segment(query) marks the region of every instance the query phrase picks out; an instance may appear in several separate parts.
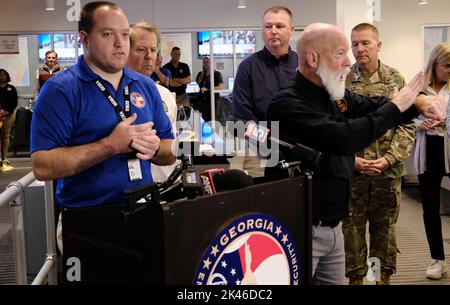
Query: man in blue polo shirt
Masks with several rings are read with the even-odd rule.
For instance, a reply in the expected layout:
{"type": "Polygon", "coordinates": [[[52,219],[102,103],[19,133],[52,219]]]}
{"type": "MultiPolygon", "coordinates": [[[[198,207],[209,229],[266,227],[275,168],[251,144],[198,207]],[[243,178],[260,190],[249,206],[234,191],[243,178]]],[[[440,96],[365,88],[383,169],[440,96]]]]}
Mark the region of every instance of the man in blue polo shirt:
{"type": "Polygon", "coordinates": [[[125,68],[130,48],[128,20],[121,9],[116,4],[108,2],[92,2],[85,5],[81,13],[79,25],[80,37],[84,50],[84,55],[79,58],[76,65],[50,79],[40,93],[34,112],[32,123],[31,141],[32,165],[35,176],[40,180],[58,179],[56,194],[58,204],[67,207],[81,207],[123,202],[125,189],[152,182],[150,162],[160,165],[172,164],[175,160],[170,148],[173,137],[171,124],[164,112],[159,94],[153,82],[148,78],[125,68]]]}

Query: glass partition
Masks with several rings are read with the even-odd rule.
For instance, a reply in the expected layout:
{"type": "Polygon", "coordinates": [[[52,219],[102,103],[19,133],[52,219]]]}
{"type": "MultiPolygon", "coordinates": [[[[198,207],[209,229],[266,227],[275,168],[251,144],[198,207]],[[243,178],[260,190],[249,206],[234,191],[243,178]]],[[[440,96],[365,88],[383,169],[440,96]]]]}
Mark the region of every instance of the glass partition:
{"type": "Polygon", "coordinates": [[[424,66],[427,62],[430,54],[434,47],[438,44],[442,42],[450,42],[450,25],[443,25],[435,26],[429,25],[431,26],[424,26],[424,66]]]}

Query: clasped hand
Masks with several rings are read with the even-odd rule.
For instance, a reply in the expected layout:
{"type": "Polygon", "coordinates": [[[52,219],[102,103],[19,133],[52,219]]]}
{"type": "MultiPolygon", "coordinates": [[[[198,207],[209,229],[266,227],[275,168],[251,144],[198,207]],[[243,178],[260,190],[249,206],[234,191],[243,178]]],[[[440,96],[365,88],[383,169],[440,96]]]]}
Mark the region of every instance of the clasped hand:
{"type": "Polygon", "coordinates": [[[156,130],[153,129],[153,122],[149,122],[137,125],[133,125],[133,122],[137,119],[137,114],[134,114],[118,124],[113,131],[108,137],[109,143],[113,146],[115,153],[130,153],[137,150],[136,157],[142,160],[148,160],[152,159],[159,147],[160,143],[160,139],[156,134],[156,130]]]}
{"type": "Polygon", "coordinates": [[[358,171],[360,174],[370,176],[379,176],[379,175],[390,167],[390,165],[386,158],[382,157],[375,160],[369,160],[358,157],[356,157],[355,160],[355,171],[358,171]]]}
{"type": "Polygon", "coordinates": [[[445,122],[444,120],[438,120],[428,119],[424,119],[420,124],[420,128],[427,131],[432,131],[438,126],[443,126],[445,122]]]}

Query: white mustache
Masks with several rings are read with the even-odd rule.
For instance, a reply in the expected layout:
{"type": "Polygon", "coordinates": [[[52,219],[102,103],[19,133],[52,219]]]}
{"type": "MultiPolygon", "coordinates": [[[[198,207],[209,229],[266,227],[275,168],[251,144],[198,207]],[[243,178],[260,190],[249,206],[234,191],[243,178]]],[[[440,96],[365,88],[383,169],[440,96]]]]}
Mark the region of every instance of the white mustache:
{"type": "Polygon", "coordinates": [[[350,73],[351,69],[348,67],[345,68],[340,72],[340,76],[345,76],[350,73]]]}

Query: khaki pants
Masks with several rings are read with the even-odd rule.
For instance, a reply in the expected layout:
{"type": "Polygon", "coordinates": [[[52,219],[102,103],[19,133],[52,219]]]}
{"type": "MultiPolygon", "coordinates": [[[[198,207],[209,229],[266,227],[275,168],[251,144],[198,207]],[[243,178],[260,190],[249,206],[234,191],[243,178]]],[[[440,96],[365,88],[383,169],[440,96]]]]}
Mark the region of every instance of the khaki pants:
{"type": "Polygon", "coordinates": [[[353,181],[352,192],[352,196],[349,202],[349,216],[343,220],[343,229],[345,240],[346,266],[346,276],[365,276],[368,270],[367,261],[368,257],[378,258],[380,261],[381,272],[389,275],[396,272],[397,250],[397,246],[395,228],[398,218],[401,198],[401,177],[397,178],[390,178],[370,179],[355,177],[353,181]],[[370,243],[369,252],[366,241],[366,223],[369,223],[370,243]]]}
{"type": "Polygon", "coordinates": [[[245,156],[244,159],[243,166],[243,170],[248,172],[249,175],[253,177],[260,177],[264,176],[265,166],[265,164],[267,160],[261,158],[257,156],[245,156]]]}
{"type": "Polygon", "coordinates": [[[11,133],[15,123],[15,113],[13,113],[1,118],[3,123],[1,129],[1,136],[3,155],[4,159],[8,158],[7,157],[7,153],[9,149],[10,140],[11,136],[11,133]]]}

